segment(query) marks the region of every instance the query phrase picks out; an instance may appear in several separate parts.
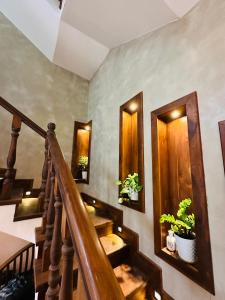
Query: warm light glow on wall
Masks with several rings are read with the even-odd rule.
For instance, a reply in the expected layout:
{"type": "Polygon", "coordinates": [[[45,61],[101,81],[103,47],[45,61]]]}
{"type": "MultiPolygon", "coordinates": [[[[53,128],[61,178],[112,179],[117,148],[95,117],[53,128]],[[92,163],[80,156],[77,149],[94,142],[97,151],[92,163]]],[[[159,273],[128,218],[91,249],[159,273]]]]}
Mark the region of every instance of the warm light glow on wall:
{"type": "Polygon", "coordinates": [[[179,110],[175,110],[171,112],[171,118],[175,119],[181,116],[181,114],[179,110]]]}
{"type": "Polygon", "coordinates": [[[133,102],[129,105],[130,112],[131,111],[132,112],[136,111],[138,106],[137,103],[133,102]]]}

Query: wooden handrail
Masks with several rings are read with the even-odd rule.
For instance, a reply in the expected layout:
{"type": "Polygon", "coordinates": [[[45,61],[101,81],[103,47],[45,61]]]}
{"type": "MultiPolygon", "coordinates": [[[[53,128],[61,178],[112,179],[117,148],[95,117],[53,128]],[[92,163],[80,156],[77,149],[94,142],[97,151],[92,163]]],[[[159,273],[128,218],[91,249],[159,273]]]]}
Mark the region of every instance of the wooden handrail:
{"type": "Polygon", "coordinates": [[[54,132],[55,125],[50,123],[48,127],[47,137],[51,159],[53,164],[63,203],[65,210],[71,238],[80,266],[82,278],[87,296],[88,299],[95,300],[107,299],[108,300],[120,300],[125,299],[109,261],[103,249],[99,240],[93,224],[91,222],[71,173],[69,168],[65,161],[54,132]]]}
{"type": "Polygon", "coordinates": [[[4,99],[1,96],[0,98],[0,105],[13,115],[15,115],[20,118],[22,122],[32,129],[37,133],[43,137],[45,139],[47,134],[45,130],[40,127],[30,119],[23,114],[23,113],[18,110],[8,102],[4,99]]]}

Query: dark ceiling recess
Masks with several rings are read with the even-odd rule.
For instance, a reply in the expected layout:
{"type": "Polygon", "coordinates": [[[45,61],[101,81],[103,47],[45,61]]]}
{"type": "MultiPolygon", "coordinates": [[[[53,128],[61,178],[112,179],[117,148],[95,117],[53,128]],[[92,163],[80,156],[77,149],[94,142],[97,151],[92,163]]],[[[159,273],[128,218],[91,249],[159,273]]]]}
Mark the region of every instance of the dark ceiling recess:
{"type": "Polygon", "coordinates": [[[62,8],[62,4],[63,0],[59,0],[59,8],[61,9],[62,8]]]}

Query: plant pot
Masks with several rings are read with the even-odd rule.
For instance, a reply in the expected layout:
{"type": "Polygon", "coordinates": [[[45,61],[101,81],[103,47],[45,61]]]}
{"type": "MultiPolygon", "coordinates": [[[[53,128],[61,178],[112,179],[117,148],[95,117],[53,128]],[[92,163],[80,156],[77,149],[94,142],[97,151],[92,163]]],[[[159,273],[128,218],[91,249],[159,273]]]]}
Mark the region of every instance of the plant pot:
{"type": "Polygon", "coordinates": [[[87,171],[82,171],[82,178],[83,180],[87,180],[87,171]]]}
{"type": "Polygon", "coordinates": [[[192,263],[196,262],[197,258],[196,253],[196,240],[195,235],[193,239],[186,239],[179,236],[175,234],[176,242],[176,248],[178,252],[179,257],[183,260],[188,263],[192,263]]]}
{"type": "Polygon", "coordinates": [[[130,200],[134,201],[138,201],[138,192],[131,191],[129,194],[129,196],[130,200]]]}

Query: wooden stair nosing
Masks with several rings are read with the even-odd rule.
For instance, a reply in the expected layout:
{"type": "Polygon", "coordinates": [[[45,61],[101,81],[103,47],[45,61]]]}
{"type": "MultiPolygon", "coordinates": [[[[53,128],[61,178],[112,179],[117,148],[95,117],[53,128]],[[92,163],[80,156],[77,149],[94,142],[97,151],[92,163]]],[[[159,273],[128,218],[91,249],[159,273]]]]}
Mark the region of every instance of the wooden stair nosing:
{"type": "Polygon", "coordinates": [[[39,212],[25,216],[16,216],[14,215],[13,223],[14,222],[25,220],[37,218],[41,218],[43,214],[43,212],[39,212]]]}

